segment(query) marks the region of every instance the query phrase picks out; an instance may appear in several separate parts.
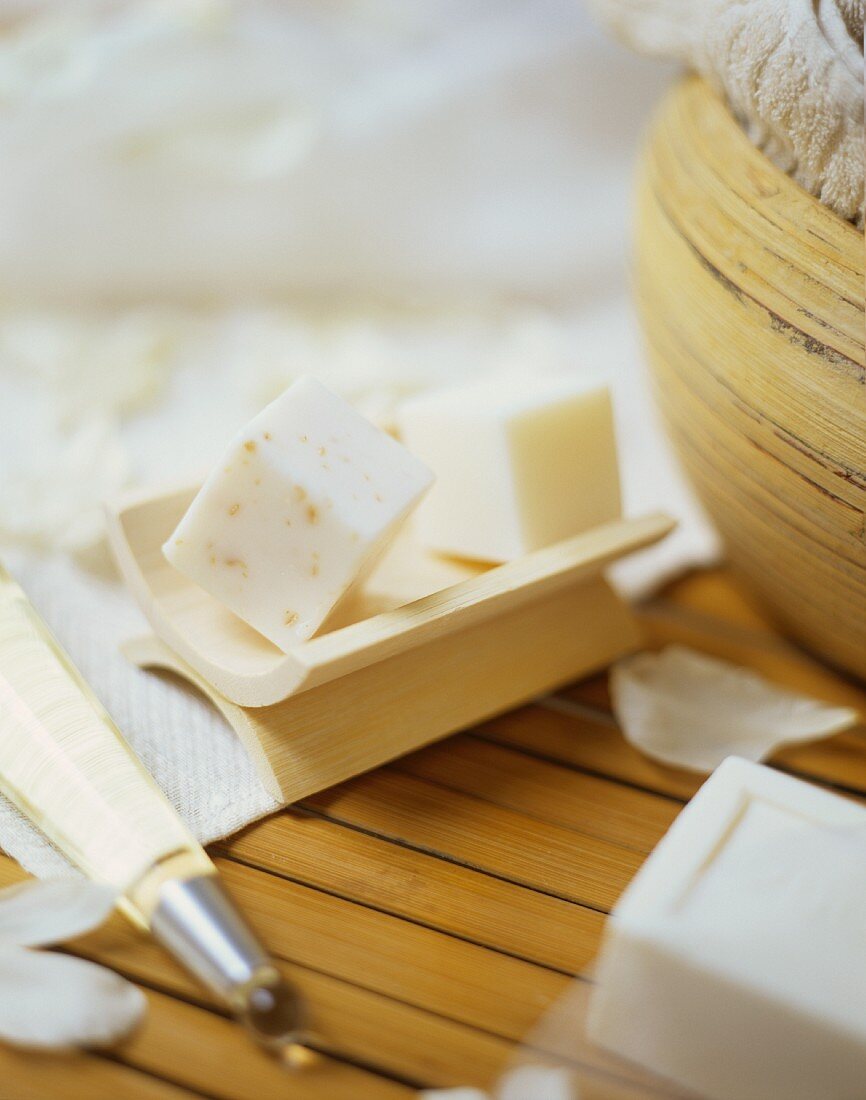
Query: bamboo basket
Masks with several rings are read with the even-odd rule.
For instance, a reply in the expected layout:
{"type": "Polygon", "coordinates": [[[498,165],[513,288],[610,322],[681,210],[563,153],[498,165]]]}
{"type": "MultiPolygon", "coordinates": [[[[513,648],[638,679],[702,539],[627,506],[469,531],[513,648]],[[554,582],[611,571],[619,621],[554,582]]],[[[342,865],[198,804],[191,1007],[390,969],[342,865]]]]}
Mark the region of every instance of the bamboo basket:
{"type": "Polygon", "coordinates": [[[803,190],[753,147],[721,100],[698,78],[687,78],[670,91],[654,120],[639,171],[636,241],[636,295],[658,401],[685,469],[722,535],[732,565],[792,635],[827,660],[866,678],[866,368],[864,364],[864,235],[803,190]]]}

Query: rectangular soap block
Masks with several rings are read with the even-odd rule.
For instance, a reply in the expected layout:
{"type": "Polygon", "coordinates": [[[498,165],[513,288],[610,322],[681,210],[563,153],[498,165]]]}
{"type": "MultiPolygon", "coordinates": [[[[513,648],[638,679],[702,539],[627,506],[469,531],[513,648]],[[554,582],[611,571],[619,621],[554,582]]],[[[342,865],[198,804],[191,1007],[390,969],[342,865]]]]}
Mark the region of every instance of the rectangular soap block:
{"type": "Polygon", "coordinates": [[[713,1100],[849,1100],[866,1094],[866,808],[758,764],[731,757],[721,765],[684,810],[633,881],[609,918],[588,1022],[590,1039],[713,1100]]]}
{"type": "Polygon", "coordinates": [[[509,560],[620,517],[620,486],[611,402],[608,388],[597,380],[579,375],[496,374],[459,386],[422,394],[405,402],[398,411],[399,432],[406,445],[436,473],[436,484],[417,512],[416,529],[422,544],[435,551],[480,561],[499,562],[509,560]]]}
{"type": "Polygon", "coordinates": [[[315,633],[355,582],[375,560],[432,481],[431,472],[404,447],[311,377],[300,379],[253,419],[233,440],[163,548],[166,559],[284,651],[315,633]]]}

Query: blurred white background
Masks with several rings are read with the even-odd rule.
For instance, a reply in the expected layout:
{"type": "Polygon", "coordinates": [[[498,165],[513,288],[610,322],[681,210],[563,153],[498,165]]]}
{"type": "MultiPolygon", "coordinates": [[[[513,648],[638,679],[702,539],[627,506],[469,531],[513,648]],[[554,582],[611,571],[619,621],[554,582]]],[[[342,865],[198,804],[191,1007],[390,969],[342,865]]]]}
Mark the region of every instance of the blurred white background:
{"type": "MultiPolygon", "coordinates": [[[[5,1],[0,9],[0,539],[21,549],[61,548],[92,564],[101,526],[100,500],[128,483],[189,479],[205,469],[231,431],[300,373],[311,370],[380,419],[404,393],[457,375],[501,368],[605,371],[617,389],[628,510],[658,507],[692,513],[654,428],[637,370],[639,356],[625,291],[631,175],[642,127],[672,72],[618,48],[595,28],[579,0],[136,0],[89,3],[5,1]]],[[[691,524],[661,552],[660,569],[707,552],[706,534],[691,524]]]]}

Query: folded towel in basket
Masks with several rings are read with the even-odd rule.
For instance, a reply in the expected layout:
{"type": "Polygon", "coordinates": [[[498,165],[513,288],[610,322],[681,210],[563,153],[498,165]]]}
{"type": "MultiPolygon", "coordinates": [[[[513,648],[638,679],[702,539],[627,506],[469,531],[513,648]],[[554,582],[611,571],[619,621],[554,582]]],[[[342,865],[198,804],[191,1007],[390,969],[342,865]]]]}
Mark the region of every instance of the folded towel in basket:
{"type": "Polygon", "coordinates": [[[723,93],[752,140],[770,159],[838,214],[863,226],[864,216],[864,119],[863,0],[701,0],[589,0],[597,15],[624,41],[639,51],[684,61],[723,93]]]}

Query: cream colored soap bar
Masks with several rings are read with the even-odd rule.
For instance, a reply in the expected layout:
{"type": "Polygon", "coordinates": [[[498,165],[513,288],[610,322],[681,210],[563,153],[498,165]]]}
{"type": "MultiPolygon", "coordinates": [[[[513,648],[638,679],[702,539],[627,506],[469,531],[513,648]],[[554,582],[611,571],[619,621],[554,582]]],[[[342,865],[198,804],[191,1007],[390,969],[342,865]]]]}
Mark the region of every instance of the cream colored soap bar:
{"type": "Polygon", "coordinates": [[[401,438],[436,474],[436,483],[416,515],[420,540],[434,551],[490,562],[506,561],[617,518],[620,514],[620,488],[610,394],[605,385],[576,376],[494,375],[461,386],[423,394],[402,404],[398,416],[401,438]]]}
{"type": "Polygon", "coordinates": [[[258,415],[236,436],[163,549],[168,561],[284,651],[315,633],[352,585],[376,558],[433,480],[430,471],[395,440],[363,418],[349,404],[309,377],[300,379],[258,415]]]}
{"type": "Polygon", "coordinates": [[[591,1039],[713,1100],[847,1100],[866,1095],[866,808],[757,764],[731,757],[721,765],[684,810],[633,881],[609,919],[588,1021],[591,1039]]]}

